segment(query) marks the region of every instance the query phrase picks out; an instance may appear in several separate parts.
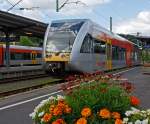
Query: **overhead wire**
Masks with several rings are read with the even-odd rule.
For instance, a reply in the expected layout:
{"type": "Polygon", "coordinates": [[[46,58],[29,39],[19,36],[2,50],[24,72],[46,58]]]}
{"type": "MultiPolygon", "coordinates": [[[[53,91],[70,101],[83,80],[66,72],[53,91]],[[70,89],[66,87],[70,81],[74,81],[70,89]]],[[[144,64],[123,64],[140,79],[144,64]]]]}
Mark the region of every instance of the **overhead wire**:
{"type": "MultiPolygon", "coordinates": [[[[114,14],[119,17],[120,20],[125,20],[125,18],[121,16],[121,14],[115,9],[117,8],[115,8],[110,5],[109,6],[109,7],[114,14]]],[[[116,7],[116,6],[115,5],[115,7],[116,7]]]]}
{"type": "Polygon", "coordinates": [[[6,0],[12,7],[13,5],[9,0],[6,0]]]}
{"type": "Polygon", "coordinates": [[[104,16],[104,15],[99,12],[96,11],[92,9],[93,13],[102,19],[103,19],[104,22],[108,24],[109,24],[109,20],[110,22],[109,17],[108,18],[104,16]]]}
{"type": "Polygon", "coordinates": [[[11,10],[21,2],[24,0],[20,0],[14,4],[8,9],[7,8],[7,12],[9,12],[11,10]]]}
{"type": "MultiPolygon", "coordinates": [[[[94,15],[100,18],[97,19],[101,18],[100,19],[103,19],[101,20],[100,21],[104,20],[103,21],[107,26],[109,26],[109,18],[105,17],[104,15],[99,12],[98,12],[93,9],[91,9],[94,15]]],[[[84,7],[89,8],[89,6],[85,3],[82,2],[82,5],[84,5],[84,7]]],[[[104,25],[103,27],[105,27],[104,25]]]]}
{"type": "MultiPolygon", "coordinates": [[[[98,12],[93,9],[91,9],[94,15],[97,16],[97,17],[99,21],[103,21],[103,23],[107,25],[108,27],[109,23],[109,18],[108,18],[99,12],[98,12]],[[100,19],[101,20],[99,20],[99,19],[100,19]]],[[[12,3],[8,0],[7,1],[8,3],[12,5],[13,6],[6,11],[8,11],[12,10],[16,5],[20,5],[18,4],[24,0],[19,0],[18,2],[14,4],[12,3]]],[[[79,1],[75,2],[77,6],[77,4],[81,4],[85,6],[83,7],[89,8],[89,6],[85,3],[81,2],[78,0],[79,1]]],[[[30,9],[21,7],[17,10],[32,10],[34,9],[30,9]]],[[[47,14],[43,13],[45,16],[49,18],[49,16],[47,14]]],[[[38,8],[40,8],[39,6],[38,8]]],[[[70,0],[68,0],[68,1],[69,1],[70,0]]],[[[85,8],[85,10],[86,10],[86,9],[85,8]]],[[[103,27],[104,27],[104,26],[103,25],[103,27]]]]}

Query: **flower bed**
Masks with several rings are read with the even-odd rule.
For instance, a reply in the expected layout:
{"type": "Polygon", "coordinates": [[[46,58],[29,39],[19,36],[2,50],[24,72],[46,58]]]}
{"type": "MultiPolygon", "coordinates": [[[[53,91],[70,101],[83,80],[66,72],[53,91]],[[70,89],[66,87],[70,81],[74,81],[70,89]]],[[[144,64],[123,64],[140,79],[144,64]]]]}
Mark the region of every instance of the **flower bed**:
{"type": "Polygon", "coordinates": [[[150,110],[145,111],[141,111],[137,109],[140,102],[140,100],[136,97],[131,95],[131,90],[132,92],[133,86],[128,82],[123,82],[121,83],[118,79],[121,77],[114,77],[111,75],[104,76],[106,75],[99,76],[98,74],[93,74],[95,75],[86,75],[79,77],[75,80],[72,81],[73,77],[69,78],[69,82],[67,85],[63,85],[63,89],[66,96],[62,96],[58,95],[57,97],[51,97],[43,101],[35,108],[34,112],[30,115],[36,124],[124,124],[122,123],[129,124],[150,124],[150,110]],[[74,84],[75,85],[77,86],[73,88],[74,84]],[[85,83],[80,83],[83,82],[85,83]]]}

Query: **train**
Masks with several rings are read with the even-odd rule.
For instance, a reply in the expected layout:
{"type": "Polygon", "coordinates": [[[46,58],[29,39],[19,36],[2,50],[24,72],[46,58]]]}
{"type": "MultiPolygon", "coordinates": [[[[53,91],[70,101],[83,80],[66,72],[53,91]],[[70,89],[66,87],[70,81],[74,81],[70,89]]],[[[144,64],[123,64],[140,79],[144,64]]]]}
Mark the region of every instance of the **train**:
{"type": "MultiPolygon", "coordinates": [[[[42,54],[42,50],[43,52],[42,48],[38,47],[21,46],[18,45],[10,45],[9,54],[10,52],[10,62],[9,60],[10,66],[15,66],[30,65],[38,65],[43,63],[42,54]]],[[[6,65],[6,46],[4,45],[0,45],[0,65],[1,67],[5,67],[6,65]]]]}
{"type": "Polygon", "coordinates": [[[141,47],[136,44],[104,28],[98,24],[94,22],[89,19],[67,19],[65,20],[60,20],[52,21],[49,25],[46,31],[44,41],[43,48],[44,70],[47,72],[56,72],[69,71],[90,72],[111,70],[113,69],[127,67],[140,64],[141,62],[140,55],[141,57],[141,47]]]}

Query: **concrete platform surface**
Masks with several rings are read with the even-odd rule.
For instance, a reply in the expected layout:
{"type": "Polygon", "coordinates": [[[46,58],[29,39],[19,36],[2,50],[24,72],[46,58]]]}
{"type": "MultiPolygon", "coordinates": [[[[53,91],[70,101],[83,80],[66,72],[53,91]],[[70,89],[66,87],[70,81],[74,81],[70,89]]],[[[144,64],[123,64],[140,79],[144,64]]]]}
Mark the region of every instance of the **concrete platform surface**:
{"type": "Polygon", "coordinates": [[[0,73],[4,73],[17,71],[30,70],[35,70],[42,69],[43,66],[41,65],[37,65],[33,66],[24,66],[10,67],[6,68],[8,67],[0,67],[0,73]]]}
{"type": "Polygon", "coordinates": [[[150,108],[150,67],[136,67],[136,68],[130,71],[123,74],[123,77],[127,78],[130,82],[134,84],[135,90],[134,88],[133,95],[134,95],[140,98],[141,103],[141,107],[145,109],[150,108]]]}

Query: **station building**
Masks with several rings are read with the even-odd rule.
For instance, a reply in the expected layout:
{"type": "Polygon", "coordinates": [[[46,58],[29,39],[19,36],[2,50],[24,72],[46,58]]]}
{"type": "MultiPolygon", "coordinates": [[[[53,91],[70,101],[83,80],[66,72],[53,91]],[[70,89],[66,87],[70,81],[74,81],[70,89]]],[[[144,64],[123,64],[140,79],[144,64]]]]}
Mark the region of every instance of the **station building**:
{"type": "Polygon", "coordinates": [[[9,65],[10,56],[9,53],[9,48],[10,42],[19,41],[19,37],[22,36],[37,37],[43,39],[44,39],[44,35],[48,24],[38,21],[34,20],[24,17],[20,16],[10,13],[2,11],[0,11],[0,44],[6,44],[6,62],[8,67],[9,65]]]}

